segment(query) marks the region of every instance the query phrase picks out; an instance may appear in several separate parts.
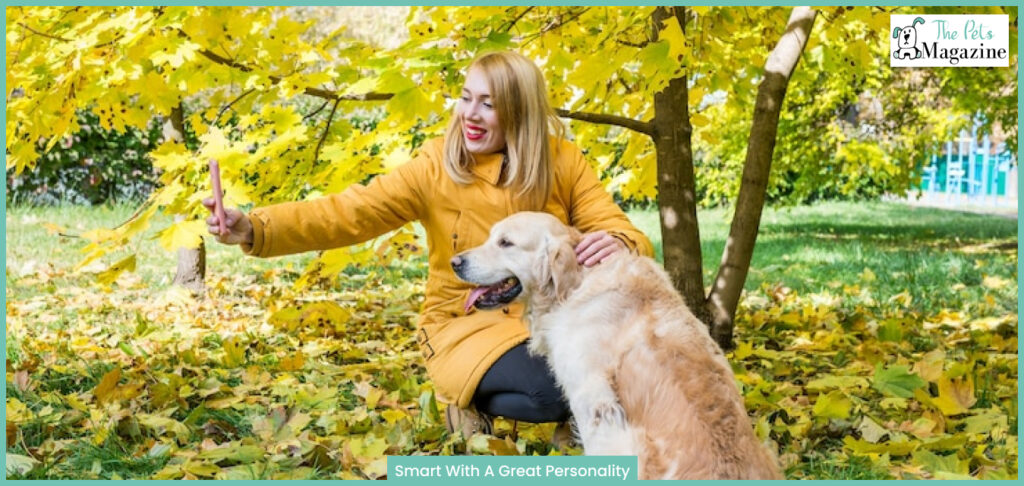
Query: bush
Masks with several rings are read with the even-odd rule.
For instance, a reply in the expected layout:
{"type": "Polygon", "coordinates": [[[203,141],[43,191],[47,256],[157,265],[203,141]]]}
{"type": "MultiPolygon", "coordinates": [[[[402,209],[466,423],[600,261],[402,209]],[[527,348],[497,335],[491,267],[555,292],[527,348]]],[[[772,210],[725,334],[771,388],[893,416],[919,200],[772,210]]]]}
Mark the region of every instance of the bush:
{"type": "Polygon", "coordinates": [[[162,135],[160,122],[154,120],[146,131],[130,128],[123,132],[102,129],[98,116],[83,109],[77,115],[80,128],[78,132],[59,141],[37,161],[35,168],[18,175],[8,172],[6,201],[8,205],[17,204],[51,205],[62,203],[94,205],[122,201],[142,201],[153,189],[158,179],[147,153],[159,143],[162,135]]]}

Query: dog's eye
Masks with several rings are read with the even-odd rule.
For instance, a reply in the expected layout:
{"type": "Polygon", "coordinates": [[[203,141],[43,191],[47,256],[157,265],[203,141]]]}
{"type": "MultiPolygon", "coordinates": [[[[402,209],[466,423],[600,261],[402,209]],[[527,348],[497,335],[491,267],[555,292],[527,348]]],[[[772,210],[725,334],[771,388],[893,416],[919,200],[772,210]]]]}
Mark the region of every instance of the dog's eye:
{"type": "Polygon", "coordinates": [[[507,248],[513,246],[512,242],[504,238],[503,238],[498,241],[498,246],[502,248],[507,248]]]}

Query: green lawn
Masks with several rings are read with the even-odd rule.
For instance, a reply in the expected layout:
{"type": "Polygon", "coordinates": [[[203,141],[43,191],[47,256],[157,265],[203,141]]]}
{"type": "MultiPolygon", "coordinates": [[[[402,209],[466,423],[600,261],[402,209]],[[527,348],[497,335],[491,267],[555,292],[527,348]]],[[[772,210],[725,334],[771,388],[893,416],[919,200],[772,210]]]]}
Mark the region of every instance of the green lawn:
{"type": "MultiPolygon", "coordinates": [[[[746,288],[755,289],[762,285],[779,283],[801,292],[814,292],[861,283],[866,269],[876,277],[871,286],[878,295],[887,297],[907,291],[921,308],[963,307],[977,301],[985,291],[979,287],[986,275],[1016,281],[1017,222],[1008,218],[926,208],[915,208],[894,203],[865,202],[861,203],[831,203],[765,210],[746,288]]],[[[729,227],[731,215],[721,209],[699,213],[706,287],[715,275],[729,227]]],[[[660,258],[657,216],[652,211],[632,212],[629,217],[654,240],[660,258]]],[[[997,303],[1008,309],[1016,309],[1016,288],[1013,292],[1002,292],[997,303]]]]}
{"type": "MultiPolygon", "coordinates": [[[[915,208],[892,203],[866,202],[862,203],[830,203],[773,209],[765,210],[746,288],[753,289],[764,283],[781,283],[798,291],[813,291],[858,283],[866,268],[878,278],[875,287],[883,294],[894,295],[906,290],[925,307],[933,305],[959,306],[973,299],[967,297],[987,274],[1014,279],[1016,257],[1016,222],[1007,218],[924,208],[915,208]]],[[[22,269],[27,265],[51,265],[71,268],[80,260],[84,239],[54,235],[43,225],[48,222],[66,229],[65,233],[76,235],[92,229],[117,226],[129,218],[134,208],[123,206],[87,208],[83,207],[9,208],[6,216],[8,273],[22,269]]],[[[236,248],[220,245],[208,239],[208,270],[211,274],[242,273],[257,274],[272,268],[302,270],[312,258],[311,253],[266,260],[245,257],[236,248]]],[[[706,210],[699,213],[705,285],[709,285],[719,262],[732,215],[724,210],[706,210]]],[[[148,284],[161,289],[169,285],[174,273],[174,255],[164,251],[154,239],[142,239],[129,248],[139,254],[137,274],[148,284]]],[[[659,262],[662,254],[659,224],[655,210],[635,210],[627,213],[636,226],[652,239],[659,262]]],[[[155,218],[154,229],[160,229],[170,222],[170,218],[155,218]]],[[[119,255],[113,256],[106,263],[113,263],[119,255]]]]}

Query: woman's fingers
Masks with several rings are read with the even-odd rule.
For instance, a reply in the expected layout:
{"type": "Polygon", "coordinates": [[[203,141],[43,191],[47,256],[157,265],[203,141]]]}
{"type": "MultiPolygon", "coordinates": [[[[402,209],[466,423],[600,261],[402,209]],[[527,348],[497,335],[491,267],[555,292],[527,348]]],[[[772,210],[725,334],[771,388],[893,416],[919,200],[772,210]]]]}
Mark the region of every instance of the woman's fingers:
{"type": "Polygon", "coordinates": [[[595,253],[600,250],[600,247],[594,247],[606,234],[602,231],[589,233],[584,234],[580,242],[575,249],[578,263],[583,263],[586,259],[590,257],[595,253]]]}
{"type": "Polygon", "coordinates": [[[589,267],[601,262],[607,257],[624,248],[621,241],[603,231],[596,232],[585,234],[580,243],[576,248],[577,258],[578,263],[582,264],[589,267]]]}
{"type": "Polygon", "coordinates": [[[603,248],[591,257],[584,261],[583,266],[590,267],[599,263],[603,262],[605,258],[619,251],[619,249],[616,245],[612,244],[603,248]]]}

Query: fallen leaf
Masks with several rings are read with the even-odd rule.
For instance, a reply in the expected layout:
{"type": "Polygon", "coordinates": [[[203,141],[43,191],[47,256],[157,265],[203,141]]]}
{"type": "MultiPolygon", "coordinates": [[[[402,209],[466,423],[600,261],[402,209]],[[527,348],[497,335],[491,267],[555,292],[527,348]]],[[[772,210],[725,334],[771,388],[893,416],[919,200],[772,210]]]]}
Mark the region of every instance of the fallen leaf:
{"type": "Polygon", "coordinates": [[[904,398],[909,398],[914,396],[914,390],[923,386],[927,383],[919,377],[909,372],[907,367],[903,365],[894,365],[890,367],[885,367],[879,362],[876,366],[874,375],[872,379],[872,388],[873,388],[884,394],[904,398]]]}

